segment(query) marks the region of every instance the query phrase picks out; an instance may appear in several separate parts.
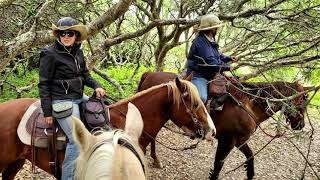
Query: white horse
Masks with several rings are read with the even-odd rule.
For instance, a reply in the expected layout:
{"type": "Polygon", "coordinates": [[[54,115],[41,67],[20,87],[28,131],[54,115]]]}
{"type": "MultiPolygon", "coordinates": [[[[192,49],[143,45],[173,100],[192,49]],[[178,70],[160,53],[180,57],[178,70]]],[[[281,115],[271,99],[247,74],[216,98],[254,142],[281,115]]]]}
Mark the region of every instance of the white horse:
{"type": "Polygon", "coordinates": [[[146,170],[147,166],[145,162],[144,155],[139,146],[138,139],[142,133],[143,123],[141,115],[138,109],[133,104],[129,103],[128,106],[128,110],[126,120],[125,131],[119,130],[104,132],[96,136],[90,134],[81,121],[77,119],[74,120],[73,132],[75,136],[75,141],[80,145],[80,154],[76,161],[76,167],[75,178],[78,180],[125,180],[146,180],[146,170]]]}

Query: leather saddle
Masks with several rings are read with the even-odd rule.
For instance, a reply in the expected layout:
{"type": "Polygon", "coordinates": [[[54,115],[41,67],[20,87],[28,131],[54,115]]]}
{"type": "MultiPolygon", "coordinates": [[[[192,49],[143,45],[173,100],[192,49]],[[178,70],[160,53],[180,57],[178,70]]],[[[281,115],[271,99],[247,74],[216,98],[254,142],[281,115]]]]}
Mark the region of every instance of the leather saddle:
{"type": "Polygon", "coordinates": [[[226,94],[211,96],[209,97],[208,102],[207,101],[209,108],[210,106],[210,111],[222,111],[224,106],[224,103],[229,96],[229,93],[224,93],[226,94]]]}
{"type": "Polygon", "coordinates": [[[31,105],[25,113],[20,123],[17,132],[18,130],[18,135],[20,139],[23,143],[31,146],[32,144],[36,147],[43,148],[48,148],[48,134],[52,133],[52,131],[56,131],[56,135],[57,139],[56,144],[56,148],[57,150],[61,150],[65,149],[66,145],[66,137],[64,133],[61,128],[57,125],[56,124],[54,129],[52,126],[45,123],[40,101],[37,101],[31,105]]]}

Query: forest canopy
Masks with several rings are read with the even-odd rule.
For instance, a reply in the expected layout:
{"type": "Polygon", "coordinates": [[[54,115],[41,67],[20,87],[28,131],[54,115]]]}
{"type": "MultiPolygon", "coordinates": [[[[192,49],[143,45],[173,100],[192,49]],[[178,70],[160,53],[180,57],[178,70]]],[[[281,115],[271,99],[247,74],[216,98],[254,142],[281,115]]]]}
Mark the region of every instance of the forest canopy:
{"type": "MultiPolygon", "coordinates": [[[[234,1],[224,0],[179,0],[175,1],[167,0],[120,0],[116,1],[102,0],[75,0],[71,1],[55,0],[0,0],[1,17],[0,28],[0,70],[1,74],[0,85],[3,91],[4,87],[24,90],[21,84],[13,84],[9,78],[17,71],[25,71],[29,73],[38,68],[40,49],[50,44],[55,40],[50,30],[60,17],[71,16],[87,26],[89,34],[89,39],[83,43],[88,65],[105,83],[119,91],[122,97],[129,94],[124,93],[123,84],[130,84],[130,82],[122,82],[110,74],[114,68],[134,69],[130,75],[130,80],[141,71],[157,71],[170,70],[180,73],[185,68],[186,55],[194,37],[193,26],[198,24],[201,16],[210,13],[216,14],[225,24],[219,30],[217,39],[221,52],[230,55],[237,55],[241,58],[235,66],[235,74],[243,80],[258,81],[273,81],[277,80],[298,81],[309,86],[314,86],[315,93],[319,89],[320,65],[319,45],[320,41],[320,0],[257,0],[253,1],[247,0],[234,1]]],[[[36,77],[32,84],[38,83],[36,77]]],[[[135,77],[135,85],[139,77],[135,77]]]]}

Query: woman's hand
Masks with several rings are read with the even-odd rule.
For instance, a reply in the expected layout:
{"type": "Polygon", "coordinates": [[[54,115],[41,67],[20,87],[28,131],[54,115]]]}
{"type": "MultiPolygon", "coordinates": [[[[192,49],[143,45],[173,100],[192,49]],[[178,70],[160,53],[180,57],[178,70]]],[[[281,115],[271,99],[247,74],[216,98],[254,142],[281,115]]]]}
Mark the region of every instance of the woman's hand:
{"type": "Polygon", "coordinates": [[[53,124],[53,117],[51,116],[49,117],[45,117],[45,122],[49,125],[53,124]]]}
{"type": "Polygon", "coordinates": [[[95,90],[97,98],[98,97],[103,97],[106,93],[104,89],[102,88],[96,88],[95,90]]]}
{"type": "Polygon", "coordinates": [[[232,63],[233,62],[237,62],[239,59],[239,57],[237,56],[231,56],[232,63]]]}

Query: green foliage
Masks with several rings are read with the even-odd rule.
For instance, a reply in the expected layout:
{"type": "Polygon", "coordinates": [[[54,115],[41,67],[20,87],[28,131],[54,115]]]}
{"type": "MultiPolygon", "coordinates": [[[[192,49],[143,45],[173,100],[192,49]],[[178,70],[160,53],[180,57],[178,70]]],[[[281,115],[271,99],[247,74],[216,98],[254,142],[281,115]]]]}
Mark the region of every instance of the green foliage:
{"type": "MultiPolygon", "coordinates": [[[[148,71],[154,71],[154,67],[150,68],[143,66],[139,67],[138,71],[135,75],[133,65],[127,65],[123,66],[114,66],[102,71],[119,83],[124,92],[124,93],[121,97],[118,91],[115,87],[105,80],[98,75],[92,72],[92,76],[106,89],[107,95],[116,100],[126,98],[135,94],[142,74],[148,71]]],[[[27,97],[38,98],[38,90],[37,86],[38,82],[38,70],[26,71],[25,74],[21,66],[17,74],[12,73],[8,78],[6,83],[4,85],[4,89],[0,97],[0,103],[8,100],[17,98],[17,93],[14,87],[24,87],[30,85],[33,80],[35,85],[31,91],[21,93],[21,97],[27,97]]],[[[278,80],[282,80],[291,82],[295,80],[300,72],[296,69],[292,68],[288,68],[280,70],[274,70],[267,73],[264,75],[251,80],[254,81],[266,81],[266,78],[271,81],[278,80]]],[[[312,71],[312,75],[309,81],[301,81],[306,86],[315,85],[319,85],[320,70],[312,71]]],[[[320,93],[318,93],[312,98],[311,104],[316,105],[320,105],[320,93]]],[[[85,87],[85,93],[90,96],[93,91],[91,88],[85,87]]],[[[167,67],[165,71],[170,71],[177,72],[177,69],[167,67]]],[[[313,94],[313,92],[309,94],[310,98],[313,94]]]]}
{"type": "MultiPolygon", "coordinates": [[[[108,82],[95,73],[92,73],[92,76],[106,89],[108,96],[109,96],[117,100],[118,100],[131,96],[135,94],[142,74],[145,72],[154,70],[154,68],[152,68],[140,67],[137,73],[135,75],[133,65],[124,65],[126,66],[116,67],[111,67],[107,69],[104,70],[104,74],[105,73],[119,83],[124,92],[123,96],[119,96],[119,93],[117,89],[108,82]]],[[[85,92],[90,92],[87,88],[85,92]]],[[[92,93],[87,93],[89,94],[93,93],[91,92],[92,93]]]]}
{"type": "Polygon", "coordinates": [[[16,88],[28,86],[32,83],[34,83],[34,87],[29,91],[21,93],[21,97],[25,97],[36,98],[38,97],[38,86],[37,88],[38,80],[38,71],[35,70],[29,71],[24,72],[22,68],[18,68],[18,73],[16,74],[12,73],[8,78],[6,82],[8,82],[9,83],[4,83],[3,90],[0,97],[0,102],[3,102],[8,100],[17,98],[18,94],[16,90],[16,88]]]}
{"type": "MultiPolygon", "coordinates": [[[[134,76],[134,68],[132,68],[132,65],[125,65],[127,66],[115,67],[111,67],[103,71],[106,73],[118,83],[119,83],[124,92],[123,96],[119,96],[118,90],[108,82],[93,72],[91,73],[94,78],[106,89],[108,95],[114,99],[118,100],[134,95],[135,93],[142,74],[148,71],[154,71],[154,68],[140,67],[137,73],[134,76]]],[[[33,80],[35,85],[31,91],[21,93],[21,97],[28,97],[37,98],[39,97],[37,84],[38,84],[38,70],[27,71],[24,76],[22,69],[23,68],[19,68],[19,74],[12,74],[8,77],[7,82],[9,83],[5,83],[3,92],[0,97],[0,103],[8,100],[17,98],[17,94],[14,87],[24,87],[30,85],[33,80]]],[[[90,96],[92,95],[93,91],[91,88],[85,87],[85,93],[90,96]]]]}
{"type": "Polygon", "coordinates": [[[165,71],[170,71],[177,72],[178,74],[179,70],[180,70],[184,68],[186,62],[185,49],[185,44],[183,44],[181,45],[176,47],[172,49],[168,52],[166,56],[166,60],[164,64],[165,68],[164,72],[165,71]]]}

